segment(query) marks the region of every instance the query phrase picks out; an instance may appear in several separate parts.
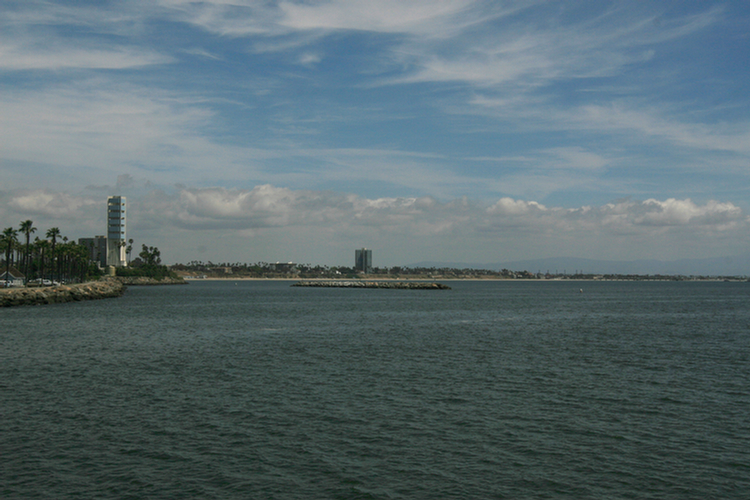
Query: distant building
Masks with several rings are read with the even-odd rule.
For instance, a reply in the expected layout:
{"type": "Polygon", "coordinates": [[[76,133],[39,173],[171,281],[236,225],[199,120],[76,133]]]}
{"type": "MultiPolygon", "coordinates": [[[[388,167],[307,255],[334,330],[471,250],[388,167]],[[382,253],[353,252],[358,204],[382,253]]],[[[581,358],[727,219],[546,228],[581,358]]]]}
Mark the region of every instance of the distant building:
{"type": "Polygon", "coordinates": [[[0,273],[0,286],[6,287],[15,286],[23,286],[25,281],[25,277],[23,273],[22,273],[13,266],[9,266],[9,268],[6,272],[6,267],[4,263],[2,266],[2,273],[0,273]]]}
{"type": "Polygon", "coordinates": [[[85,246],[89,251],[89,257],[91,261],[96,262],[98,266],[102,268],[107,265],[107,237],[103,236],[96,236],[93,238],[80,238],[78,241],[79,244],[85,246]]]}
{"type": "Polygon", "coordinates": [[[364,248],[355,250],[355,269],[361,272],[366,273],[370,273],[372,270],[372,250],[364,248]]]}
{"type": "Polygon", "coordinates": [[[107,201],[107,243],[106,264],[109,266],[122,267],[127,265],[126,254],[126,198],[121,196],[110,196],[107,201]]]}
{"type": "Polygon", "coordinates": [[[283,272],[287,273],[292,272],[296,269],[296,264],[292,262],[285,263],[279,262],[274,263],[276,264],[269,264],[269,268],[274,271],[279,272],[283,272]]]}

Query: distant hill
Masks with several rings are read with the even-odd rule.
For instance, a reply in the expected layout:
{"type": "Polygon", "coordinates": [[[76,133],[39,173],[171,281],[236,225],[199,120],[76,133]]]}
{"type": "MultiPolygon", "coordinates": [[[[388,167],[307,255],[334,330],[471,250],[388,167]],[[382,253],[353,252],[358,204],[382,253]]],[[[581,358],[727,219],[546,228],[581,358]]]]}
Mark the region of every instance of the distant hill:
{"type": "Polygon", "coordinates": [[[513,271],[519,271],[561,273],[573,274],[577,271],[587,274],[608,274],[673,275],[732,276],[750,276],[750,254],[718,258],[696,259],[684,259],[672,261],[648,260],[620,261],[610,261],[567,257],[512,261],[497,263],[484,263],[440,262],[428,261],[411,264],[407,267],[438,267],[496,270],[507,269],[513,271]]]}

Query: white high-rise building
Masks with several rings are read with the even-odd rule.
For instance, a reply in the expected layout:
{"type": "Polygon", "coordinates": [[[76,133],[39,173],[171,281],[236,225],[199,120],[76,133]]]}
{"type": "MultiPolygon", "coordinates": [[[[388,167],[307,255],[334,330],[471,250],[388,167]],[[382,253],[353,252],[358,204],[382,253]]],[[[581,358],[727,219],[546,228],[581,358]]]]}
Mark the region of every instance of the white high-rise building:
{"type": "Polygon", "coordinates": [[[107,265],[118,267],[122,267],[127,265],[126,254],[126,198],[121,196],[110,196],[107,201],[107,265]]]}

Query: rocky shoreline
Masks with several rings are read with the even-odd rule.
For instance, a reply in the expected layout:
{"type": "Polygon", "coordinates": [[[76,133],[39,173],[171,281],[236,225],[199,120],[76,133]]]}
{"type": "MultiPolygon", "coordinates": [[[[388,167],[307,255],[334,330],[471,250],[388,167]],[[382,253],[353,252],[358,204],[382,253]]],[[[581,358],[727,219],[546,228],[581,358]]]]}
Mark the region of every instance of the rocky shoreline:
{"type": "Polygon", "coordinates": [[[153,278],[145,277],[125,277],[120,276],[113,278],[119,281],[124,285],[129,286],[144,286],[167,285],[184,285],[189,283],[182,278],[165,278],[161,280],[157,280],[153,278]]]}
{"type": "Polygon", "coordinates": [[[318,287],[351,288],[369,288],[392,289],[449,290],[450,287],[441,283],[432,282],[390,281],[370,281],[348,280],[303,280],[290,285],[297,287],[318,287]]]}
{"type": "Polygon", "coordinates": [[[123,294],[126,288],[123,283],[115,279],[104,279],[99,281],[70,285],[62,285],[51,287],[33,287],[0,289],[0,307],[4,307],[51,304],[119,297],[123,294]]]}

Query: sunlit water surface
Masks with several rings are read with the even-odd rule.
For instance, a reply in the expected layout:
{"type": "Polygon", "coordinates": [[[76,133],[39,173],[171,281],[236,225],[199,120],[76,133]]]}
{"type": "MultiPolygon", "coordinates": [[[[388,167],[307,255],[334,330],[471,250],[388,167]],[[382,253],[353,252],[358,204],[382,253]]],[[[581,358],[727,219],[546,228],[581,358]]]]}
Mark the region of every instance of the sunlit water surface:
{"type": "Polygon", "coordinates": [[[130,288],[121,299],[0,310],[0,497],[5,499],[174,498],[257,499],[619,498],[750,499],[750,283],[522,282],[455,282],[449,291],[292,288],[289,282],[228,282],[194,282],[187,286],[130,288]]]}

